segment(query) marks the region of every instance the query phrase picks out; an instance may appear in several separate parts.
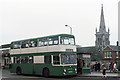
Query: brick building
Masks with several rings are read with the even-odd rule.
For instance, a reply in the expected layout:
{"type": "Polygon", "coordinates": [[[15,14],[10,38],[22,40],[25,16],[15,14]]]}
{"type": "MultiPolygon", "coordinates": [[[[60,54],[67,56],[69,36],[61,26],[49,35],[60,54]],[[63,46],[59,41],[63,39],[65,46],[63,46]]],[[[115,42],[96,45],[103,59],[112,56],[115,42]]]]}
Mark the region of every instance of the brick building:
{"type": "Polygon", "coordinates": [[[117,67],[120,71],[120,46],[106,46],[103,50],[102,54],[102,58],[104,65],[105,63],[108,69],[110,63],[113,62],[117,62],[117,67]]]}

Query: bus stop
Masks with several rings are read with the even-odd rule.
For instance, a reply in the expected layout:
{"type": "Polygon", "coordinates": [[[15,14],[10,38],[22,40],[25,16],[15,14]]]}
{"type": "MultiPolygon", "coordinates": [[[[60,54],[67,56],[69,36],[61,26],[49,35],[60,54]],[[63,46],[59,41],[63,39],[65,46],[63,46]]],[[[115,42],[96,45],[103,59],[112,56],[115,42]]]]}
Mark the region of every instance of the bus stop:
{"type": "Polygon", "coordinates": [[[78,74],[84,74],[91,73],[90,69],[91,57],[91,53],[77,53],[77,62],[78,74]]]}

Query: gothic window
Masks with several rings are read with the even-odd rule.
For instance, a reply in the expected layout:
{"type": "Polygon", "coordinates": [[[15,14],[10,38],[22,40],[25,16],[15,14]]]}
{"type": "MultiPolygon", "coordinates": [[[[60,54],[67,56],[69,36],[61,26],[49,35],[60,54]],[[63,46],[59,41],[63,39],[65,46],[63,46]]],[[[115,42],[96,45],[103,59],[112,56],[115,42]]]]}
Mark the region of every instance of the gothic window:
{"type": "Polygon", "coordinates": [[[98,38],[98,41],[99,45],[102,45],[102,39],[100,38],[98,38]]]}

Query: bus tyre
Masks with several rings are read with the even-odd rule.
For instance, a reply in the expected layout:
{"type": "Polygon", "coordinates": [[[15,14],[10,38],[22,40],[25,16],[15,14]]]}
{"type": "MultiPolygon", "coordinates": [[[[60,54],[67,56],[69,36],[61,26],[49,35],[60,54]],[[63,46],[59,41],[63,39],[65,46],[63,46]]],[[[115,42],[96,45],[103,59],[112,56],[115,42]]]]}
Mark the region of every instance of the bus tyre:
{"type": "Polygon", "coordinates": [[[49,77],[49,69],[48,68],[44,68],[43,71],[43,76],[45,77],[49,77]]]}
{"type": "Polygon", "coordinates": [[[20,75],[22,72],[20,67],[17,67],[16,72],[17,75],[20,75]]]}

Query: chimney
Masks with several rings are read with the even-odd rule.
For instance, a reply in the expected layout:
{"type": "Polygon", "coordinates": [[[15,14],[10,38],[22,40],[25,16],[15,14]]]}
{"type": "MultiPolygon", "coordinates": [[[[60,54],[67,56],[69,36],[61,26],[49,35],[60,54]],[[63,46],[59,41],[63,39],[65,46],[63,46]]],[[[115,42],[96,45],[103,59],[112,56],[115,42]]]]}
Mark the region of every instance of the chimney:
{"type": "Polygon", "coordinates": [[[117,40],[117,46],[119,46],[119,42],[117,40]]]}

